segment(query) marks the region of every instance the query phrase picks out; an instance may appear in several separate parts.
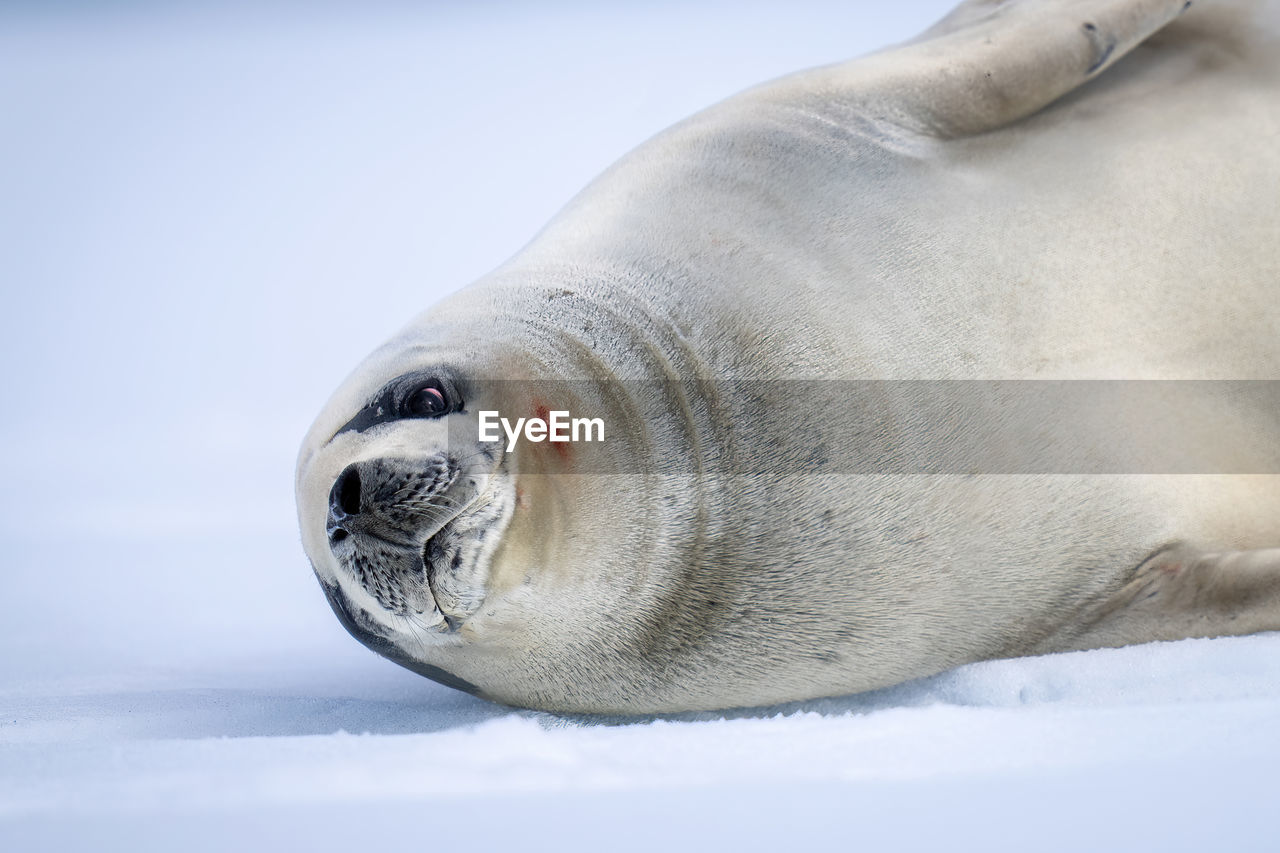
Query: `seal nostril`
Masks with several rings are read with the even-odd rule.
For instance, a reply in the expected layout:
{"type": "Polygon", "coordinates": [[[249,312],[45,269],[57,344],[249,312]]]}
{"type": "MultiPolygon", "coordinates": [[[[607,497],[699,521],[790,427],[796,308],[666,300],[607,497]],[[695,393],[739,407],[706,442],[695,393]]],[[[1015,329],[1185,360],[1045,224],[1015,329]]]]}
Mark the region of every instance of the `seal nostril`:
{"type": "Polygon", "coordinates": [[[349,534],[348,531],[340,527],[336,527],[329,532],[330,540],[333,545],[341,542],[347,538],[349,534]]]}
{"type": "Polygon", "coordinates": [[[345,469],[336,482],[331,493],[331,507],[338,511],[335,515],[339,514],[348,516],[357,515],[360,511],[361,486],[360,475],[353,464],[345,469]]]}

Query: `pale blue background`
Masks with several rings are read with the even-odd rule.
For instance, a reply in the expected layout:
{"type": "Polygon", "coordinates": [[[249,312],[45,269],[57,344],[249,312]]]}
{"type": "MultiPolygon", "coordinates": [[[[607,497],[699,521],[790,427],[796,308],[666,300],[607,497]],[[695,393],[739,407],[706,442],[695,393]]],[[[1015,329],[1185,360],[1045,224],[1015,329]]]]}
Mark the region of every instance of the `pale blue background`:
{"type": "Polygon", "coordinates": [[[296,539],[291,473],[300,438],[328,395],[361,358],[420,310],[514,254],[582,185],[627,150],[681,117],[749,85],[807,66],[838,60],[911,36],[944,12],[946,1],[887,4],[825,2],[660,4],[168,3],[32,3],[0,7],[0,325],[5,388],[0,440],[11,461],[0,503],[10,614],[0,626],[0,676],[246,655],[360,655],[323,603],[296,539]]]}
{"type": "Polygon", "coordinates": [[[507,259],[587,181],[645,138],[710,102],[790,70],[846,58],[910,36],[944,13],[946,0],[905,3],[473,4],[36,3],[0,7],[0,276],[5,300],[0,326],[5,388],[0,438],[9,466],[0,504],[9,615],[0,626],[0,677],[242,656],[361,654],[329,613],[298,545],[292,495],[293,456],[312,417],[355,363],[420,310],[507,259]]]}
{"type": "Polygon", "coordinates": [[[33,849],[563,849],[1125,849],[1270,849],[1280,727],[1280,639],[1273,635],[980,665],[876,696],[819,703],[792,717],[604,727],[508,711],[427,682],[370,654],[344,633],[326,605],[298,543],[291,486],[296,446],[329,393],[365,354],[424,307],[510,257],[581,186],[627,150],[681,117],[745,87],[792,70],[847,58],[918,34],[947,10],[946,0],[799,3],[513,4],[34,2],[0,5],[0,361],[4,366],[0,514],[0,849],[33,849]]]}

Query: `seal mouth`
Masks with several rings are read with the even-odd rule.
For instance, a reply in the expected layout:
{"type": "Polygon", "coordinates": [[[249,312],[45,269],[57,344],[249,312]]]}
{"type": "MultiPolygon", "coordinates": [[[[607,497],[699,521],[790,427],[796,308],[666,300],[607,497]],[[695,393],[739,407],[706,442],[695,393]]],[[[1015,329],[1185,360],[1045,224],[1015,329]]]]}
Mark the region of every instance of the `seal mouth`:
{"type": "Polygon", "coordinates": [[[424,460],[380,457],[351,464],[331,486],[326,530],[329,549],[352,588],[369,595],[389,630],[413,634],[454,632],[479,609],[488,593],[488,569],[514,507],[514,489],[499,463],[488,470],[470,470],[443,454],[424,460]]]}
{"type": "Polygon", "coordinates": [[[486,595],[485,572],[492,546],[499,537],[496,533],[492,498],[482,494],[447,521],[423,543],[420,553],[426,586],[437,610],[443,619],[445,630],[455,630],[480,607],[486,595]]]}
{"type": "MultiPolygon", "coordinates": [[[[467,614],[451,612],[445,601],[450,597],[445,592],[443,578],[444,566],[446,559],[445,544],[450,538],[454,522],[464,514],[470,505],[469,503],[448,519],[433,533],[426,539],[420,551],[423,575],[427,590],[449,630],[456,630],[467,614]]],[[[461,567],[462,552],[458,551],[450,561],[449,568],[456,574],[461,567]]]]}
{"type": "Polygon", "coordinates": [[[485,473],[482,486],[423,542],[420,554],[426,586],[447,631],[454,631],[479,610],[488,595],[488,575],[492,559],[514,510],[515,490],[507,473],[508,455],[500,453],[485,473]]]}

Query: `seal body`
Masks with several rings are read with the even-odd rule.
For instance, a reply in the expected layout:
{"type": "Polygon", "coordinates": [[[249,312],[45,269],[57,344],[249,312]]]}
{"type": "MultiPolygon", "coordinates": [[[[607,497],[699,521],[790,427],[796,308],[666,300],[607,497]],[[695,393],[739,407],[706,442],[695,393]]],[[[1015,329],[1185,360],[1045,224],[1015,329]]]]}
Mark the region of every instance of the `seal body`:
{"type": "Polygon", "coordinates": [[[1280,418],[1266,401],[1280,368],[1280,15],[1275,4],[970,0],[919,40],[846,64],[805,72],[728,99],[646,143],[593,182],[517,258],[423,314],[354,371],[317,419],[299,455],[297,490],[303,543],[336,614],[362,642],[418,672],[499,701],[551,710],[632,713],[759,705],[867,690],[988,657],[1280,628],[1280,511],[1280,418]],[[607,429],[602,444],[480,441],[479,412],[539,419],[559,410],[601,418],[607,429]],[[989,426],[1019,437],[997,447],[999,462],[954,449],[989,426]],[[1062,404],[1083,386],[1119,402],[1114,407],[1062,404]],[[1212,457],[1187,468],[1183,449],[1212,457]]]}

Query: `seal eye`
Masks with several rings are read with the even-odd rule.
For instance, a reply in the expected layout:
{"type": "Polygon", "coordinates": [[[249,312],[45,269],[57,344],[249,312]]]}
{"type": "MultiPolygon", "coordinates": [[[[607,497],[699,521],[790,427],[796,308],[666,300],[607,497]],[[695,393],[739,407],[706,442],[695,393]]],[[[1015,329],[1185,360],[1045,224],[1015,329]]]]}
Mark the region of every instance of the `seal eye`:
{"type": "Polygon", "coordinates": [[[398,419],[436,419],[454,412],[464,411],[464,401],[459,388],[451,378],[420,372],[399,377],[386,385],[345,424],[335,435],[350,431],[361,432],[398,419]]]}
{"type": "Polygon", "coordinates": [[[412,391],[405,397],[402,407],[403,416],[413,418],[434,418],[444,415],[451,409],[443,389],[434,382],[421,386],[412,391]]]}

